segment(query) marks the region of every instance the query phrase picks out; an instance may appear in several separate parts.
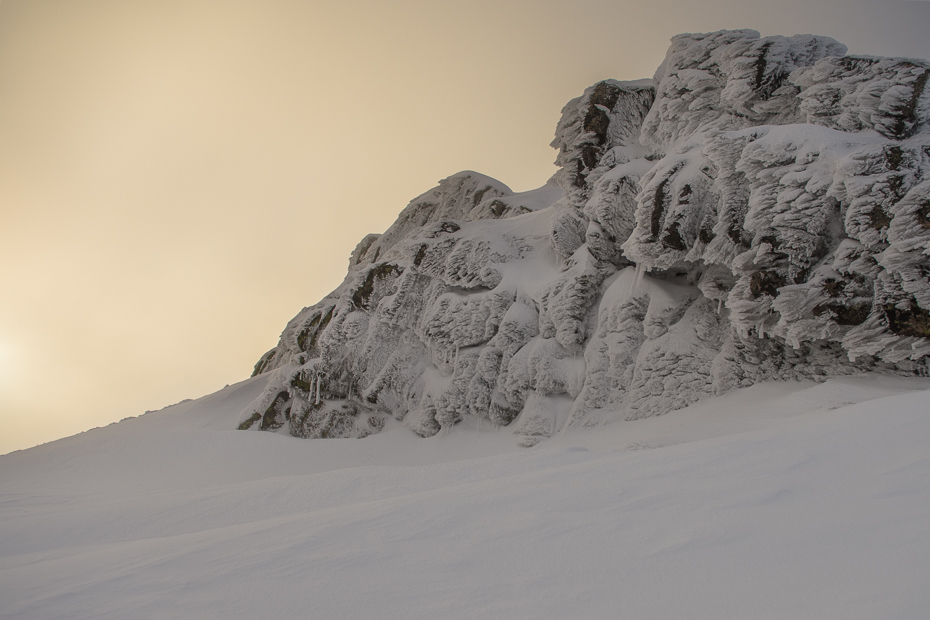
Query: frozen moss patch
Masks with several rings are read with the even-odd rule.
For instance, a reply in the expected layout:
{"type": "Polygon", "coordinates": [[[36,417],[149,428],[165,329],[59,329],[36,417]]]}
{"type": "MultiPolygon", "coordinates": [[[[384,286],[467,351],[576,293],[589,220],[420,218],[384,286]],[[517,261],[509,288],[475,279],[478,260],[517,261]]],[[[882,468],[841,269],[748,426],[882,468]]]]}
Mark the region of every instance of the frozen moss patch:
{"type": "Polygon", "coordinates": [[[352,300],[356,308],[363,309],[367,309],[369,299],[375,289],[376,281],[398,276],[402,271],[396,264],[388,263],[382,263],[368,271],[365,279],[362,284],[353,294],[352,300]]]}
{"type": "Polygon", "coordinates": [[[251,429],[253,425],[260,421],[262,417],[261,413],[256,412],[250,417],[244,421],[238,426],[238,430],[247,430],[251,429]]]}

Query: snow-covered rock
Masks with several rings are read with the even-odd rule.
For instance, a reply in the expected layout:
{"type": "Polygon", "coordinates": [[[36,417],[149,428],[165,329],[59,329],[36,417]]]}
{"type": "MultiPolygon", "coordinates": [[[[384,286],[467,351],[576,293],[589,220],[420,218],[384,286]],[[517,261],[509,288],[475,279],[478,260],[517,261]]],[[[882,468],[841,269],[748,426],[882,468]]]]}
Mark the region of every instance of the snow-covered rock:
{"type": "Polygon", "coordinates": [[[270,373],[266,390],[241,415],[239,428],[284,429],[299,437],[362,437],[379,431],[391,416],[424,437],[447,431],[468,415],[500,426],[512,424],[527,446],[568,427],[584,427],[663,414],[707,397],[770,379],[817,379],[865,371],[927,375],[930,342],[930,63],[918,60],[845,56],[846,47],[830,38],[807,35],[767,37],[743,30],[676,36],[653,80],[599,82],[564,106],[553,143],[560,171],[541,189],[516,195],[500,182],[470,171],[453,175],[411,202],[385,234],[366,236],[351,255],[348,276],[337,290],[290,321],[278,345],[256,364],[255,374],[270,373]]]}

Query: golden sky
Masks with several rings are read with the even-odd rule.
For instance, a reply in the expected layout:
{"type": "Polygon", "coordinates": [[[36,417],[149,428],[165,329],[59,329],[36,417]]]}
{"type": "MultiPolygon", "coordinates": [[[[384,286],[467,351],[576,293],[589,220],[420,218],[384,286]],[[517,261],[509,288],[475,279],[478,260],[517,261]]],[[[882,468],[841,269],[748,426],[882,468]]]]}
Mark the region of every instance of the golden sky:
{"type": "Polygon", "coordinates": [[[539,186],[554,172],[551,139],[562,105],[599,79],[651,77],[674,33],[750,27],[768,34],[814,33],[834,36],[856,53],[930,57],[930,2],[847,0],[800,1],[555,0],[357,0],[351,3],[286,0],[1,0],[0,5],[0,454],[200,396],[245,378],[291,317],[336,287],[345,273],[349,253],[366,233],[384,231],[410,199],[463,168],[478,170],[522,191],[539,186]]]}

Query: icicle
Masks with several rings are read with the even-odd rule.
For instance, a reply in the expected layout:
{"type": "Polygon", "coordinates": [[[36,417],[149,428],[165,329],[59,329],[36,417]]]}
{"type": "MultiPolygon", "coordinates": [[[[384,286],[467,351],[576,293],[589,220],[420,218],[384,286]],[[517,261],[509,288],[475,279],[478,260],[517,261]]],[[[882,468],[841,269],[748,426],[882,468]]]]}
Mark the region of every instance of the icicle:
{"type": "Polygon", "coordinates": [[[647,270],[646,266],[639,262],[636,266],[636,274],[634,286],[634,290],[640,287],[646,274],[647,270]]]}
{"type": "Polygon", "coordinates": [[[320,381],[321,377],[318,373],[316,376],[316,390],[315,405],[319,405],[320,401],[320,381]]]}
{"type": "Polygon", "coordinates": [[[629,293],[629,295],[631,298],[640,286],[642,282],[646,272],[645,266],[638,262],[635,266],[635,273],[631,287],[629,293]]]}
{"type": "Polygon", "coordinates": [[[723,302],[723,298],[718,298],[718,306],[717,313],[720,314],[722,313],[723,302]]]}

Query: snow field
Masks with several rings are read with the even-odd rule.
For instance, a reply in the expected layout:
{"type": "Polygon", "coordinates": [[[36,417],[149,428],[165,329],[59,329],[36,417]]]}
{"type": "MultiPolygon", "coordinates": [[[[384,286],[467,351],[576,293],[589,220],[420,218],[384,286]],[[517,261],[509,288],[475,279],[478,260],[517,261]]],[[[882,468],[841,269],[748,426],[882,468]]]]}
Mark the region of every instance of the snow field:
{"type": "Polygon", "coordinates": [[[457,432],[422,440],[397,424],[369,438],[306,442],[282,434],[228,431],[242,407],[264,388],[261,376],[206,397],[0,458],[0,617],[33,618],[357,618],[922,618],[930,604],[930,520],[928,380],[866,376],[811,383],[762,384],[661,416],[584,431],[567,431],[532,449],[519,449],[511,428],[494,431],[468,417],[457,432]]]}

